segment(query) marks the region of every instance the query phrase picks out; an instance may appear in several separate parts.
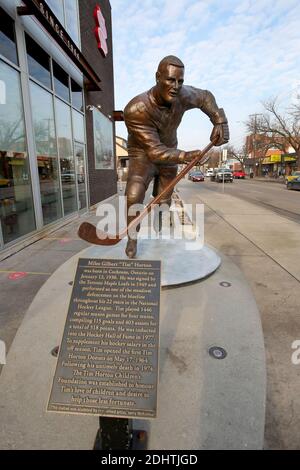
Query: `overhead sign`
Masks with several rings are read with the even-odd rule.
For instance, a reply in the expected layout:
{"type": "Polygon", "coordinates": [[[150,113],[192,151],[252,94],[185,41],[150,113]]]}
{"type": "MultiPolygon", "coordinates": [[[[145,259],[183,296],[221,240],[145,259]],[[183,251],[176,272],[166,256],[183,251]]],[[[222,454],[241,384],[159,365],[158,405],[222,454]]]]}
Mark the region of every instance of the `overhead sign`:
{"type": "Polygon", "coordinates": [[[94,17],[96,24],[94,31],[98,46],[98,48],[104,57],[106,57],[108,53],[108,49],[106,39],[107,41],[107,31],[106,26],[105,19],[102,13],[101,9],[99,5],[97,5],[94,10],[94,17]]]}

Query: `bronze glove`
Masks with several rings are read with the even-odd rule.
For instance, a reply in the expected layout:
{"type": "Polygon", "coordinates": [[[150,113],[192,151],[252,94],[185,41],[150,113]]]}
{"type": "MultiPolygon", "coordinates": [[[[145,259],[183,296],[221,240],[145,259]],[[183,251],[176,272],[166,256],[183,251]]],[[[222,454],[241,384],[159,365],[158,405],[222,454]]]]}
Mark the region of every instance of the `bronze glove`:
{"type": "Polygon", "coordinates": [[[220,108],[217,113],[214,114],[211,120],[213,122],[214,126],[210,138],[211,141],[215,141],[215,145],[218,146],[222,145],[228,142],[229,140],[229,131],[228,122],[224,111],[223,108],[220,108]]]}

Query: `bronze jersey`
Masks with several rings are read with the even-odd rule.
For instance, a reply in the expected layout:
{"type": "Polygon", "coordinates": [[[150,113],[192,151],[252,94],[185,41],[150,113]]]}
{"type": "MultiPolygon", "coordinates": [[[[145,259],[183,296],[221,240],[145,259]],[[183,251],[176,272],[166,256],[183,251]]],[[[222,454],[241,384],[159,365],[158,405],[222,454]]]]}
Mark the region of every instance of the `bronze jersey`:
{"type": "Polygon", "coordinates": [[[184,151],[177,149],[177,129],[182,119],[184,112],[190,109],[198,108],[208,116],[213,124],[217,124],[220,116],[219,110],[214,97],[211,92],[190,86],[182,86],[177,98],[173,101],[170,107],[158,105],[153,94],[153,88],[148,91],[137,96],[130,101],[125,108],[124,113],[124,118],[128,133],[128,152],[130,157],[146,156],[154,163],[178,163],[181,155],[186,153],[184,151]]]}

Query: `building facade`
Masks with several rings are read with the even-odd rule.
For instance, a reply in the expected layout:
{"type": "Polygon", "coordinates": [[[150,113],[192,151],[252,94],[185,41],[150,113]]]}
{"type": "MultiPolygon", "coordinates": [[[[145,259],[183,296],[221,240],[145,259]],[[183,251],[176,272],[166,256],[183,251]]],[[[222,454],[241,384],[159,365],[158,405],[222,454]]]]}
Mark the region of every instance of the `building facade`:
{"type": "Polygon", "coordinates": [[[127,146],[127,141],[123,138],[119,136],[116,136],[116,160],[118,176],[118,180],[121,181],[125,181],[127,180],[129,164],[129,160],[127,146]]]}
{"type": "Polygon", "coordinates": [[[276,177],[286,175],[288,175],[297,168],[297,160],[295,151],[284,138],[277,137],[276,140],[264,134],[251,134],[246,137],[246,151],[249,157],[246,163],[248,167],[254,169],[255,176],[272,176],[276,177]]]}
{"type": "Polygon", "coordinates": [[[113,66],[112,47],[111,12],[108,0],[92,1],[88,0],[0,0],[0,226],[0,252],[4,253],[17,244],[23,244],[85,211],[91,206],[116,193],[116,185],[113,66]]]}

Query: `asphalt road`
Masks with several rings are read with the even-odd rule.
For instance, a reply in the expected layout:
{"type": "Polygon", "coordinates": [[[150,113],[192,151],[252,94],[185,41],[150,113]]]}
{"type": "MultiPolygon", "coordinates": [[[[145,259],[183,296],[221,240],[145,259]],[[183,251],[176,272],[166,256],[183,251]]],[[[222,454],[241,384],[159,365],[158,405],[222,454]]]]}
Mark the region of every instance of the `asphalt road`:
{"type": "MultiPolygon", "coordinates": [[[[292,356],[294,351],[293,344],[300,339],[299,321],[300,301],[299,293],[300,283],[299,258],[300,242],[300,192],[286,190],[284,184],[263,181],[239,180],[224,185],[225,195],[222,194],[222,185],[208,180],[203,183],[193,183],[187,179],[179,184],[179,192],[184,201],[205,204],[205,241],[239,266],[248,282],[253,293],[260,312],[266,354],[267,382],[265,434],[264,449],[300,449],[299,428],[300,404],[299,398],[300,382],[300,365],[293,361],[292,356]]],[[[241,310],[240,315],[246,314],[241,310]]]]}
{"type": "MultiPolygon", "coordinates": [[[[285,184],[277,183],[271,183],[263,181],[247,180],[234,180],[233,183],[224,183],[224,192],[233,196],[252,202],[256,203],[285,217],[300,223],[300,191],[292,190],[287,190],[285,184]]],[[[192,185],[198,185],[200,190],[203,187],[212,191],[219,192],[223,192],[223,184],[210,181],[210,179],[206,178],[205,182],[195,183],[189,181],[188,183],[192,185]]]]}

